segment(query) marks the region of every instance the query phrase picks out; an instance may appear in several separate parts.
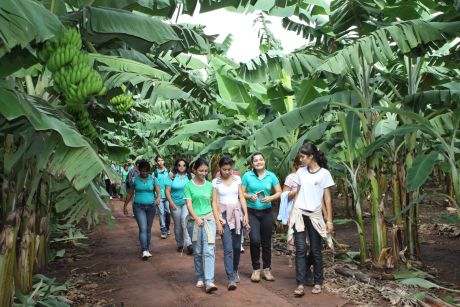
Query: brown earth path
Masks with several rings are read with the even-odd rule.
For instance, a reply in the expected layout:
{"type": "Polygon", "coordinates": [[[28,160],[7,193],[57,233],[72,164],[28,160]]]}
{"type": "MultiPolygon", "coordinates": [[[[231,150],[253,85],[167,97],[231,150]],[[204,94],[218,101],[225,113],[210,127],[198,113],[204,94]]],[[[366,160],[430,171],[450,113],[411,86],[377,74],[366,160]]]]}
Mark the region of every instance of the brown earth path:
{"type": "Polygon", "coordinates": [[[241,282],[236,291],[228,291],[226,287],[227,281],[224,269],[222,244],[219,238],[216,242],[217,249],[215,271],[215,281],[219,290],[212,294],[207,294],[202,290],[195,287],[194,269],[192,256],[182,255],[175,251],[175,242],[173,234],[166,241],[159,238],[158,215],[154,221],[151,246],[153,257],[146,261],[142,261],[140,257],[137,225],[133,217],[125,217],[122,212],[122,202],[113,200],[110,205],[117,222],[111,229],[104,225],[97,226],[90,236],[91,241],[96,242],[91,248],[92,257],[79,261],[79,266],[85,266],[93,271],[108,271],[111,276],[98,284],[97,296],[117,306],[344,306],[348,301],[333,295],[325,293],[313,296],[307,286],[307,294],[302,298],[293,297],[292,292],[295,286],[295,267],[289,267],[287,258],[273,255],[272,260],[273,273],[276,278],[276,282],[268,282],[263,280],[259,283],[252,283],[249,278],[251,271],[249,249],[241,256],[240,274],[241,282]]]}

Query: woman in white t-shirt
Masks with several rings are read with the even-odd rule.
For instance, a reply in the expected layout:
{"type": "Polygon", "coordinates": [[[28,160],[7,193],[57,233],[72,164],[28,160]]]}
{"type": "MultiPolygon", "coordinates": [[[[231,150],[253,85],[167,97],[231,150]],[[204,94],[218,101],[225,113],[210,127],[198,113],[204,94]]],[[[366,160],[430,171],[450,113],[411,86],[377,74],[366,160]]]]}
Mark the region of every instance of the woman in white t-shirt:
{"type": "Polygon", "coordinates": [[[323,273],[322,250],[322,238],[326,238],[328,233],[333,232],[332,213],[331,194],[330,187],[334,186],[334,182],[330,173],[327,169],[327,161],[323,153],[314,144],[306,144],[301,147],[299,151],[300,162],[302,166],[297,170],[294,182],[298,185],[296,201],[290,219],[294,219],[294,239],[296,250],[296,275],[297,287],[294,292],[294,296],[303,296],[307,274],[312,264],[314,269],[314,286],[312,290],[313,294],[321,293],[322,284],[324,279],[323,273]],[[323,199],[326,207],[326,225],[322,214],[323,199]],[[307,236],[310,243],[310,249],[307,256],[307,247],[306,242],[307,236]]]}
{"type": "Polygon", "coordinates": [[[216,178],[212,181],[213,189],[213,202],[217,202],[213,206],[218,206],[220,214],[220,222],[222,223],[224,231],[222,235],[222,240],[224,252],[224,264],[228,280],[228,290],[236,290],[236,285],[240,280],[239,278],[238,269],[241,251],[241,238],[243,229],[248,223],[248,217],[246,201],[243,194],[241,177],[233,174],[233,169],[234,162],[229,156],[225,156],[219,160],[220,176],[216,178]]]}

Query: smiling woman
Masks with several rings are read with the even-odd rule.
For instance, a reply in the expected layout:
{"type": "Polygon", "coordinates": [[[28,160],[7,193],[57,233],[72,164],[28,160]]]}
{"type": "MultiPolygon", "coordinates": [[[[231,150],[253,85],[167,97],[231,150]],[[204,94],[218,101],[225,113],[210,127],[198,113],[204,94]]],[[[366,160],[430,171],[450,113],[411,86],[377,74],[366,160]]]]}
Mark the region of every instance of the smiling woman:
{"type": "Polygon", "coordinates": [[[244,196],[248,201],[247,206],[248,206],[249,224],[251,228],[250,235],[250,249],[253,272],[250,279],[254,282],[260,282],[260,247],[262,245],[263,275],[266,280],[271,281],[275,280],[271,272],[271,243],[273,224],[273,216],[271,206],[271,202],[279,198],[282,192],[279,181],[275,174],[265,169],[265,159],[262,153],[254,153],[251,158],[252,162],[253,170],[245,173],[242,180],[242,184],[244,196]],[[262,195],[261,190],[266,197],[259,198],[257,194],[262,195]],[[270,195],[273,188],[275,193],[270,195]]]}
{"type": "Polygon", "coordinates": [[[215,241],[216,229],[219,234],[223,233],[222,225],[215,222],[219,220],[219,215],[217,210],[216,203],[212,201],[213,193],[212,183],[206,180],[208,174],[209,166],[208,162],[202,158],[198,158],[193,164],[195,176],[192,180],[187,183],[184,189],[184,196],[189,214],[187,228],[192,237],[195,271],[195,275],[197,280],[196,287],[200,288],[204,288],[207,293],[215,292],[217,288],[214,283],[215,253],[215,241]]]}
{"type": "Polygon", "coordinates": [[[152,256],[150,252],[151,230],[156,209],[161,200],[161,191],[159,185],[155,183],[155,180],[150,171],[150,165],[147,161],[143,160],[139,162],[139,173],[134,180],[134,189],[130,190],[128,197],[124,203],[124,213],[127,217],[128,213],[127,206],[134,194],[133,210],[139,229],[139,239],[142,251],[142,259],[145,260],[152,256]],[[157,197],[155,198],[154,192],[156,192],[157,197]]]}

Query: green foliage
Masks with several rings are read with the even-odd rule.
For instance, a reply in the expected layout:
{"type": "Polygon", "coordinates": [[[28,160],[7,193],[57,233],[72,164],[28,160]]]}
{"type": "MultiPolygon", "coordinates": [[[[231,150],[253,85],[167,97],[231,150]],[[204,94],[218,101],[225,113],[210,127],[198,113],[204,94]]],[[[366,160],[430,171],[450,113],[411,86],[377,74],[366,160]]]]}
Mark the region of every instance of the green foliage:
{"type": "Polygon", "coordinates": [[[50,278],[40,274],[33,275],[33,280],[35,283],[33,286],[33,292],[29,294],[24,294],[17,288],[15,294],[17,302],[13,305],[19,307],[40,306],[68,307],[70,303],[63,295],[68,289],[67,285],[63,284],[58,284],[55,280],[55,278],[50,278]]]}

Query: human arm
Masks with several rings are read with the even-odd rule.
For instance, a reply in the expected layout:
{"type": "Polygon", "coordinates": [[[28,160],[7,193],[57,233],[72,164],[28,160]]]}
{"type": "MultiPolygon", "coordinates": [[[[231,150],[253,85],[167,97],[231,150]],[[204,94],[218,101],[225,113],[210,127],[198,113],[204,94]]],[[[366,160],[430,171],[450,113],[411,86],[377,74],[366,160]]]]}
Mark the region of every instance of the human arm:
{"type": "Polygon", "coordinates": [[[288,197],[288,199],[289,201],[295,198],[296,198],[297,193],[298,189],[296,190],[291,190],[293,189],[289,186],[285,184],[283,187],[283,192],[289,192],[288,197]]]}
{"type": "Polygon", "coordinates": [[[219,213],[218,202],[218,194],[216,188],[213,188],[211,205],[215,221],[216,221],[216,229],[218,234],[221,235],[223,234],[223,223],[219,213]]]}
{"type": "Polygon", "coordinates": [[[239,185],[238,187],[239,199],[244,213],[243,224],[245,227],[248,223],[248,215],[247,204],[246,199],[245,199],[243,190],[242,185],[239,185]]]}
{"type": "Polygon", "coordinates": [[[261,201],[261,203],[267,203],[275,200],[280,198],[282,191],[281,187],[279,183],[277,183],[274,187],[275,193],[272,195],[264,197],[261,201]]]}
{"type": "Polygon", "coordinates": [[[170,206],[171,210],[175,211],[177,208],[177,207],[173,201],[171,195],[171,188],[168,184],[165,188],[165,194],[170,206]]]}
{"type": "Polygon", "coordinates": [[[186,204],[189,214],[190,215],[192,216],[197,226],[200,227],[203,223],[202,219],[196,215],[196,214],[193,208],[192,204],[192,200],[188,198],[184,200],[186,200],[186,204]]]}
{"type": "Polygon", "coordinates": [[[329,187],[324,189],[324,200],[326,209],[327,219],[326,217],[327,230],[330,234],[331,233],[334,231],[333,219],[332,208],[332,200],[330,188],[329,187]]]}
{"type": "Polygon", "coordinates": [[[242,189],[244,198],[248,200],[252,200],[252,201],[256,202],[258,197],[257,196],[256,194],[249,194],[247,191],[247,187],[244,185],[242,185],[242,189]]]}
{"type": "Polygon", "coordinates": [[[134,194],[134,189],[130,189],[126,192],[128,192],[128,195],[124,203],[124,205],[123,209],[124,215],[128,215],[128,213],[127,206],[130,201],[131,201],[132,197],[134,194]]]}
{"type": "Polygon", "coordinates": [[[155,200],[155,204],[158,206],[160,205],[161,201],[161,190],[158,184],[155,184],[155,191],[157,195],[157,196],[155,200]]]}

